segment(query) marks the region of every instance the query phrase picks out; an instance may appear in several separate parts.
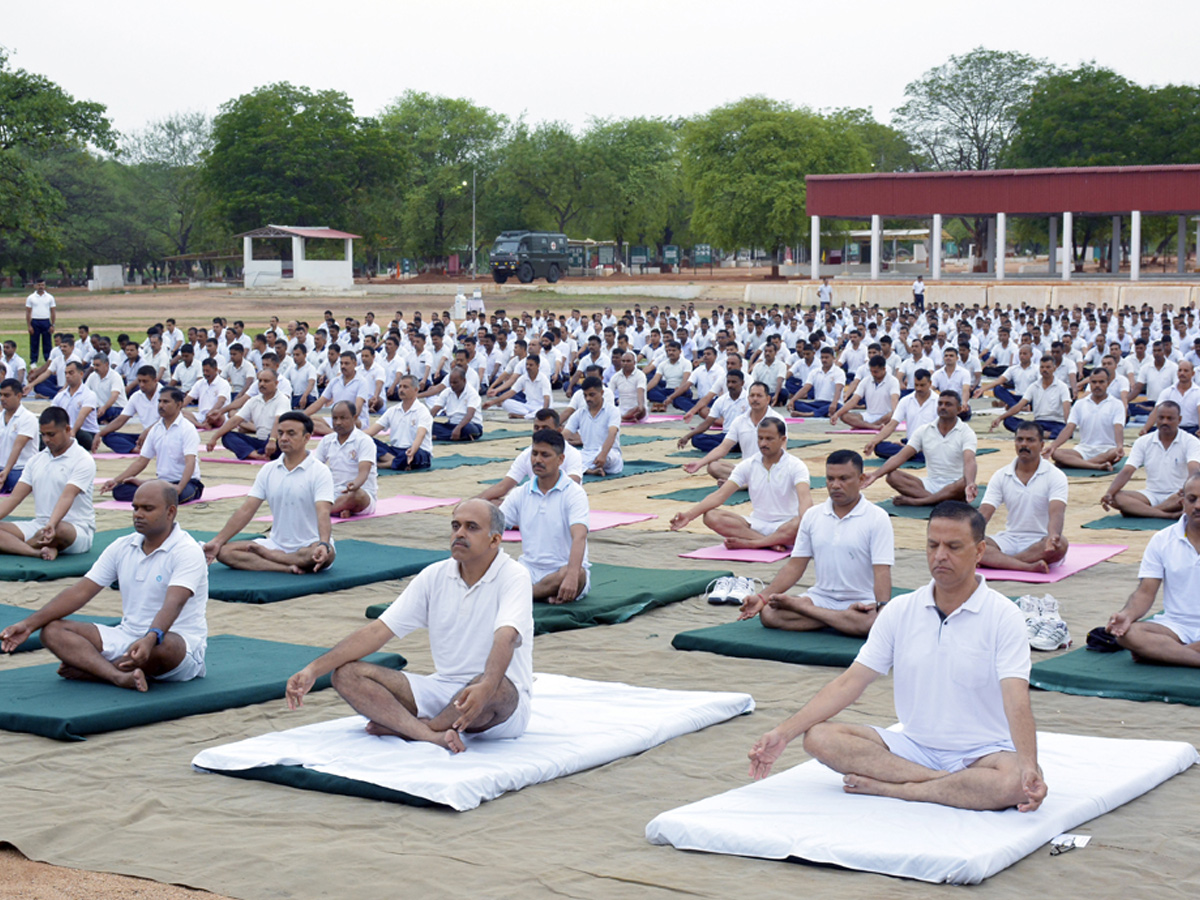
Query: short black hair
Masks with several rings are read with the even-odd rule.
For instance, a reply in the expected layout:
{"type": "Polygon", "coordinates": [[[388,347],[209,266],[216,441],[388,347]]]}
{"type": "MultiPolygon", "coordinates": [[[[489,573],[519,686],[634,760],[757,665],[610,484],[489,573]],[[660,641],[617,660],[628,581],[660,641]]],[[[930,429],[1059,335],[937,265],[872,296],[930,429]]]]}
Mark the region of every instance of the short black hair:
{"type": "Polygon", "coordinates": [[[863,474],[864,464],[862,456],[856,452],[851,450],[842,449],[832,452],[826,459],[826,465],[841,465],[848,464],[853,465],[859,474],[863,474]]]}
{"type": "Polygon", "coordinates": [[[280,423],[291,421],[299,422],[303,427],[306,434],[311,435],[314,429],[313,421],[308,415],[301,411],[297,410],[291,410],[280,415],[278,421],[280,423]]]}
{"type": "Polygon", "coordinates": [[[787,429],[786,422],[782,419],[772,416],[764,416],[758,426],[759,430],[770,427],[774,428],[778,436],[787,437],[787,429]]]}
{"type": "Polygon", "coordinates": [[[604,385],[602,379],[594,376],[589,376],[584,378],[581,384],[581,390],[585,391],[593,389],[603,389],[604,385]]]}
{"type": "Polygon", "coordinates": [[[61,427],[70,427],[70,419],[65,409],[58,407],[51,406],[43,410],[38,417],[39,426],[50,425],[61,427]]]}
{"type": "Polygon", "coordinates": [[[977,544],[985,539],[986,521],[979,511],[966,502],[955,500],[946,500],[936,505],[931,512],[929,518],[930,526],[935,519],[945,519],[969,522],[973,539],[977,544]]]}
{"type": "Polygon", "coordinates": [[[550,446],[557,454],[562,455],[565,451],[565,441],[562,435],[558,432],[551,429],[541,429],[534,433],[532,438],[531,445],[536,444],[544,444],[550,446]]]}

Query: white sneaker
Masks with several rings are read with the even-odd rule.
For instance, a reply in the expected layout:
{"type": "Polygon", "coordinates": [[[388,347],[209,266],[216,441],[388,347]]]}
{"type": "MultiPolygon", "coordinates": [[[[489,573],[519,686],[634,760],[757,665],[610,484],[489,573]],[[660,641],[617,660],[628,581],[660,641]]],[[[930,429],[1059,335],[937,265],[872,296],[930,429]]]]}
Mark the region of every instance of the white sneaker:
{"type": "Polygon", "coordinates": [[[1039,598],[1031,594],[1027,594],[1022,596],[1016,601],[1019,609],[1026,615],[1026,617],[1039,615],[1041,611],[1040,608],[1039,598]]]}
{"type": "Polygon", "coordinates": [[[1071,638],[1068,627],[1061,618],[1042,617],[1029,623],[1030,627],[1030,645],[1033,650],[1050,651],[1064,649],[1071,645],[1071,638]]]}
{"type": "Polygon", "coordinates": [[[1044,616],[1061,619],[1058,600],[1051,595],[1047,594],[1039,599],[1040,613],[1044,616]]]}
{"type": "Polygon", "coordinates": [[[746,577],[736,577],[734,586],[728,593],[725,600],[725,605],[732,605],[741,606],[747,596],[761,592],[764,588],[763,583],[758,579],[746,577]]]}
{"type": "Polygon", "coordinates": [[[738,579],[732,576],[722,576],[709,583],[707,590],[707,602],[711,605],[721,605],[725,604],[730,593],[733,590],[738,579]]]}

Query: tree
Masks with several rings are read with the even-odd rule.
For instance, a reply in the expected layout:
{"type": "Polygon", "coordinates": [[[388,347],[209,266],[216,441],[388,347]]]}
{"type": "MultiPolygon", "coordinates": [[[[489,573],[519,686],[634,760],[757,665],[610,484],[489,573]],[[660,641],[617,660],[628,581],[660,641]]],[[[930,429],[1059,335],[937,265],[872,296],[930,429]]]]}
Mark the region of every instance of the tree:
{"type": "Polygon", "coordinates": [[[675,152],[677,126],[659,119],[633,118],[621,120],[594,120],[583,141],[593,180],[593,210],[590,220],[596,230],[594,237],[615,239],[619,253],[627,240],[643,243],[670,243],[673,204],[679,199],[681,185],[679,160],[675,152]]]}
{"type": "Polygon", "coordinates": [[[545,122],[531,130],[520,122],[514,128],[505,149],[504,166],[497,173],[497,181],[505,193],[511,194],[524,213],[524,227],[542,228],[566,233],[570,226],[579,224],[584,213],[590,210],[595,194],[594,162],[589,148],[578,139],[569,126],[558,122],[545,122]]]}
{"type": "Polygon", "coordinates": [[[843,119],[822,117],[804,108],[799,109],[761,97],[751,97],[717,108],[684,124],[679,139],[684,185],[694,204],[691,226],[696,237],[728,249],[759,248],[775,252],[784,246],[801,242],[808,233],[808,221],[805,211],[805,175],[865,171],[871,164],[860,139],[843,119]]]}
{"type": "Polygon", "coordinates": [[[872,171],[881,173],[918,171],[922,167],[921,160],[904,134],[894,127],[877,122],[869,109],[847,108],[832,111],[829,115],[842,121],[857,134],[868,154],[872,171]]]}
{"type": "Polygon", "coordinates": [[[984,170],[997,168],[1003,160],[1016,129],[1016,116],[1025,106],[1038,79],[1049,70],[1046,62],[1021,53],[994,51],[979,47],[961,56],[953,56],[905,87],[906,102],[894,112],[894,124],[924,157],[928,166],[937,170],[984,170]]]}
{"type": "Polygon", "coordinates": [[[213,142],[203,171],[203,184],[210,192],[216,213],[233,232],[247,231],[268,223],[339,227],[370,189],[390,176],[394,157],[375,120],[355,117],[349,96],[339,91],[318,91],[282,83],[261,87],[224,104],[213,122],[213,142]]]}
{"type": "Polygon", "coordinates": [[[39,164],[49,153],[66,149],[81,149],[89,144],[103,150],[115,149],[111,125],[105,117],[105,107],[99,103],[76,100],[57,85],[42,76],[8,66],[7,55],[0,51],[0,266],[16,263],[25,267],[35,260],[53,256],[62,241],[58,221],[65,207],[63,198],[45,179],[39,164]]]}
{"type": "Polygon", "coordinates": [[[442,258],[471,243],[471,182],[474,175],[477,192],[494,168],[497,144],[504,130],[505,118],[467,100],[409,91],[386,108],[380,117],[384,136],[406,174],[399,190],[399,214],[396,219],[397,245],[414,256],[433,259],[442,258]]]}

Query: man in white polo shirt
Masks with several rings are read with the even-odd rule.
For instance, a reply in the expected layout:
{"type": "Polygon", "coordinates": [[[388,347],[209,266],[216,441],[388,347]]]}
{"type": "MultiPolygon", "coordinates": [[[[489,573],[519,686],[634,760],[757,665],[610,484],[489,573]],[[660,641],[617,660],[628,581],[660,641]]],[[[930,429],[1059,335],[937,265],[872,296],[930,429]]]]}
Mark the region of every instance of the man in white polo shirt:
{"type": "Polygon", "coordinates": [[[1182,493],[1183,514],[1179,521],[1156,533],[1149,542],[1141,560],[1138,586],[1121,609],[1109,619],[1106,628],[1123,647],[1130,650],[1135,661],[1164,665],[1200,667],[1200,522],[1200,475],[1192,473],[1185,482],[1182,493]],[[1160,585],[1163,591],[1163,613],[1142,621],[1152,607],[1160,585]]]}
{"type": "Polygon", "coordinates": [[[976,474],[977,438],[972,428],[958,417],[962,399],[953,391],[942,391],[938,397],[936,421],[918,428],[899,452],[886,461],[883,466],[865,478],[862,487],[867,488],[882,476],[899,495],[892,500],[894,506],[933,506],[946,500],[963,500],[973,504],[977,495],[976,474]],[[920,454],[925,461],[926,473],[924,478],[912,475],[898,468],[920,454]]]}
{"type": "Polygon", "coordinates": [[[581,391],[586,407],[575,412],[567,422],[563,432],[564,438],[570,443],[580,445],[586,468],[586,474],[600,476],[620,474],[623,469],[623,460],[620,444],[620,413],[616,407],[604,402],[604,386],[601,378],[589,376],[582,381],[581,391]]]}
{"type": "Polygon", "coordinates": [[[331,565],[335,558],[330,513],[335,496],[332,476],[328,467],[307,451],[306,445],[313,428],[311,419],[300,411],[288,411],[281,416],[277,425],[277,438],[281,456],[261,468],[247,498],[214,539],[203,546],[208,562],[218,560],[231,568],[255,571],[289,572],[298,574],[321,571],[331,565]],[[230,539],[247,527],[265,499],[274,517],[270,537],[230,543],[230,539]]]}
{"type": "Polygon", "coordinates": [[[1060,466],[1109,471],[1124,454],[1124,437],[1125,409],[1123,403],[1109,394],[1110,372],[1103,367],[1094,368],[1088,378],[1089,396],[1076,402],[1072,407],[1066,426],[1043,453],[1060,466]],[[1073,437],[1077,429],[1079,433],[1079,442],[1076,448],[1064,447],[1065,443],[1073,437]]]}
{"type": "Polygon", "coordinates": [[[762,736],[750,751],[750,775],[764,779],[790,742],[803,734],[805,751],[840,774],[847,793],[877,795],[973,810],[1036,810],[1048,792],[1037,761],[1035,724],[1029,698],[1030,649],[1024,620],[1017,606],[989,586],[976,570],[984,551],[984,523],[978,512],[952,500],[933,509],[927,531],[927,557],[932,583],[887,603],[854,663],[797,713],[762,736]],[[858,700],[868,685],[894,668],[894,705],[903,730],[828,721],[858,700]]]}
{"type": "Polygon", "coordinates": [[[96,396],[99,404],[96,410],[97,422],[104,425],[121,414],[125,400],[125,387],[122,377],[111,367],[108,355],[98,352],[93,358],[91,363],[93,371],[86,377],[85,384],[96,396]]]}
{"type": "Polygon", "coordinates": [[[479,393],[467,382],[466,371],[456,366],[448,376],[448,386],[439,394],[430,414],[435,420],[432,425],[433,439],[437,441],[473,441],[482,435],[482,403],[479,393]],[[435,421],[443,412],[446,416],[446,421],[435,421]]]}
{"type": "Polygon", "coordinates": [[[15,379],[7,378],[0,382],[0,467],[0,493],[9,494],[17,484],[24,468],[38,451],[38,418],[21,403],[21,384],[15,379]]]}
{"type": "Polygon", "coordinates": [[[112,542],[82,579],[60,593],[44,607],[0,634],[0,647],[10,653],[40,627],[43,645],[63,662],[58,673],[65,678],[105,681],[124,688],[147,691],[150,681],[181,682],[204,676],[207,627],[208,572],[201,546],[175,522],[178,501],[172,486],[164,481],[148,481],[135,492],[133,517],[135,533],[112,542]],[[116,581],[121,592],[122,620],[115,626],[65,620],[116,581]]]}
{"type": "Polygon", "coordinates": [[[121,414],[100,429],[97,436],[102,443],[115,453],[139,453],[146,433],[159,420],[158,403],[160,387],[154,367],[143,365],[137,371],[136,380],[137,388],[130,394],[121,414]],[[132,418],[136,418],[143,428],[140,434],[125,433],[118,430],[132,418]]]}
{"type": "Polygon", "coordinates": [[[1181,414],[1179,429],[1195,436],[1200,428],[1200,386],[1194,383],[1194,367],[1191,362],[1184,360],[1177,364],[1176,381],[1161,391],[1157,397],[1156,404],[1139,434],[1144,435],[1152,432],[1157,423],[1157,410],[1161,404],[1171,400],[1179,406],[1181,414]]]}
{"type": "Polygon", "coordinates": [[[787,551],[794,544],[801,517],[812,506],[809,471],[805,463],[786,451],[787,433],[785,421],[774,417],[764,417],[758,427],[758,453],[743,460],[735,467],[726,483],[688,510],[675,514],[670,523],[670,529],[677,532],[701,515],[705,525],[724,538],[725,546],[732,549],[768,548],[787,551]],[[752,508],[752,515],[745,517],[723,509],[723,505],[735,492],[748,488],[752,508]]]}
{"type": "Polygon", "coordinates": [[[533,478],[506,496],[500,507],[505,516],[507,527],[521,530],[522,552],[519,562],[531,572],[533,600],[545,600],[553,604],[567,603],[585,597],[590,587],[587,539],[590,522],[590,508],[585,491],[561,470],[564,459],[565,441],[560,433],[547,429],[535,433],[532,438],[530,461],[533,478]]]}
{"type": "MultiPolygon", "coordinates": [[[[707,453],[718,447],[727,436],[725,430],[711,431],[714,427],[720,429],[726,428],[739,416],[750,410],[747,393],[744,389],[744,375],[740,369],[732,369],[724,373],[725,390],[710,404],[702,418],[691,430],[677,440],[678,449],[686,449],[689,443],[695,449],[707,453]]],[[[729,452],[741,454],[740,448],[731,447],[729,452]]]]}
{"type": "Polygon", "coordinates": [[[617,402],[623,422],[637,422],[647,415],[646,387],[647,381],[645,375],[636,367],[637,355],[631,349],[621,355],[619,362],[620,369],[612,377],[609,385],[617,402]]]}
{"type": "Polygon", "coordinates": [[[849,400],[830,416],[830,425],[836,425],[840,420],[845,427],[855,429],[878,430],[891,421],[900,399],[900,388],[898,380],[888,372],[886,360],[882,355],[871,357],[868,366],[870,377],[861,380],[849,400]],[[861,401],[865,409],[860,413],[854,411],[861,401]]]}
{"type": "Polygon", "coordinates": [[[149,430],[138,457],[117,477],[106,482],[101,487],[101,493],[112,492],[114,499],[131,503],[140,485],[147,483],[137,477],[153,458],[156,466],[156,479],[172,484],[177,494],[177,504],[201,499],[203,488],[198,460],[199,438],[194,425],[181,415],[185,395],[178,388],[167,388],[160,392],[158,404],[160,420],[149,430]]]}
{"type": "Polygon", "coordinates": [[[365,430],[365,434],[372,439],[376,450],[377,465],[397,470],[430,468],[432,461],[432,431],[433,419],[428,407],[417,399],[418,385],[416,377],[410,374],[399,376],[396,385],[398,402],[392,406],[374,423],[365,430]],[[374,436],[381,433],[387,433],[391,443],[385,443],[374,436]]]}
{"type": "MultiPolygon", "coordinates": [[[[898,454],[908,439],[898,442],[888,440],[902,422],[908,434],[913,434],[924,425],[937,421],[939,399],[933,396],[931,388],[931,373],[925,368],[914,370],[912,381],[913,391],[900,399],[892,417],[877,434],[869,439],[863,450],[864,455],[874,454],[878,458],[887,459],[898,454]]],[[[917,463],[924,463],[924,458],[919,454],[912,459],[917,463]]]]}
{"type": "Polygon", "coordinates": [[[826,484],[829,498],[825,503],[810,508],[802,518],[790,558],[763,592],[745,597],[738,619],[760,618],[764,627],[795,631],[808,631],[831,627],[846,634],[861,636],[869,633],[879,608],[891,598],[891,568],[895,560],[893,531],[887,513],[861,495],[863,463],[857,452],[839,449],[826,458],[826,484]],[[810,560],[814,562],[816,579],[814,586],[796,597],[786,594],[806,572],[810,560]]]}
{"type": "Polygon", "coordinates": [[[528,354],[524,361],[524,373],[518,376],[510,388],[483,403],[481,409],[486,409],[499,405],[509,413],[510,418],[522,418],[531,419],[538,410],[549,407],[552,401],[552,390],[550,376],[542,370],[542,356],[528,354]]]}
{"type": "Polygon", "coordinates": [[[67,412],[59,407],[48,407],[38,416],[39,432],[45,448],[29,461],[11,495],[0,501],[0,553],[55,559],[59,553],[70,554],[86,553],[91,547],[95,530],[95,517],[92,499],[96,465],[90,454],[73,438],[67,412]],[[34,519],[20,522],[4,521],[31,492],[34,499],[34,519]]]}
{"type": "Polygon", "coordinates": [[[1127,460],[1100,501],[1105,510],[1115,509],[1124,516],[1177,519],[1182,508],[1181,489],[1186,479],[1200,472],[1200,439],[1179,429],[1180,409],[1172,400],[1157,405],[1158,423],[1156,432],[1139,437],[1134,443],[1127,460]],[[1140,491],[1124,489],[1133,474],[1143,466],[1146,473],[1146,486],[1140,491]]]}
{"type": "Polygon", "coordinates": [[[27,329],[30,336],[30,351],[29,364],[36,365],[39,359],[39,348],[43,357],[48,360],[50,356],[52,341],[51,335],[56,319],[56,302],[54,297],[46,291],[44,280],[38,280],[35,285],[35,291],[25,299],[25,314],[27,329]]]}
{"type": "Polygon", "coordinates": [[[329,466],[337,495],[330,515],[345,519],[358,515],[371,515],[375,510],[378,492],[375,442],[355,425],[354,411],[348,402],[340,401],[332,408],[333,433],[322,438],[314,452],[316,458],[329,466]]]}
{"type": "Polygon", "coordinates": [[[201,376],[187,393],[188,398],[196,402],[195,412],[185,411],[185,416],[199,428],[216,429],[224,425],[225,417],[220,411],[231,401],[231,387],[219,374],[219,362],[211,357],[203,360],[201,364],[201,376]]]}
{"type": "Polygon", "coordinates": [[[207,444],[207,450],[211,453],[219,442],[239,459],[267,460],[276,458],[281,451],[277,444],[276,427],[281,415],[292,410],[291,399],[286,390],[280,390],[280,385],[275,371],[265,367],[257,376],[258,393],[253,396],[215,432],[211,436],[207,444]]]}
{"type": "Polygon", "coordinates": [[[989,427],[989,431],[995,430],[996,426],[1002,423],[1006,429],[1015,433],[1024,420],[1016,417],[1027,407],[1031,410],[1034,422],[1040,426],[1043,432],[1055,439],[1065,426],[1070,414],[1071,402],[1070,388],[1055,377],[1055,366],[1052,356],[1042,356],[1039,366],[1040,380],[1030,386],[1017,404],[1006,409],[996,416],[989,427]]]}
{"type": "Polygon", "coordinates": [[[1029,343],[1020,344],[1017,352],[1019,363],[1010,365],[998,379],[990,384],[980,386],[973,392],[976,398],[980,397],[989,390],[993,391],[994,396],[1008,407],[1014,407],[1018,405],[1026,390],[1040,378],[1039,366],[1033,363],[1033,348],[1029,343]]]}
{"type": "MultiPolygon", "coordinates": [[[[369,413],[366,405],[371,393],[369,386],[359,375],[357,368],[357,358],[353,352],[344,351],[339,354],[339,372],[330,377],[328,383],[317,400],[304,411],[310,418],[325,407],[342,400],[349,402],[355,408],[358,427],[365,428],[369,423],[369,413]]],[[[326,418],[313,419],[315,433],[322,436],[332,432],[332,425],[326,418]]]]}
{"type": "Polygon", "coordinates": [[[65,410],[68,414],[71,424],[72,435],[85,450],[94,451],[96,447],[96,438],[101,431],[95,411],[100,402],[96,396],[84,383],[84,365],[73,359],[65,365],[64,372],[65,385],[53,398],[52,405],[65,410]]]}
{"type": "Polygon", "coordinates": [[[1017,458],[991,476],[980,510],[988,523],[1001,504],[1008,510],[1005,530],[988,537],[982,564],[990,568],[1003,568],[1044,573],[1067,554],[1068,542],[1062,532],[1068,498],[1068,482],[1063,472],[1043,458],[1044,432],[1037,422],[1022,422],[1014,437],[1017,458]]]}
{"type": "Polygon", "coordinates": [[[702,460],[686,463],[683,467],[688,474],[694,474],[703,468],[712,477],[722,484],[727,480],[737,464],[725,457],[738,447],[744,460],[757,453],[758,428],[762,420],[767,417],[783,419],[781,415],[769,406],[769,387],[757,381],[748,390],[749,411],[737,417],[727,425],[724,437],[716,447],[708,452],[702,460]]]}
{"type": "Polygon", "coordinates": [[[479,500],[467,500],[455,507],[449,559],[426,567],[376,621],[362,627],[289,679],[286,691],[289,708],[297,709],[318,678],[332,671],[334,689],[359,713],[368,719],[367,733],[433,743],[457,754],[466,749],[462,735],[469,734],[476,740],[516,738],[525,732],[531,712],[533,629],[530,574],[500,548],[505,518],[497,508],[479,500]],[[402,637],[420,628],[427,628],[435,671],[431,676],[397,671],[361,661],[363,657],[381,649],[392,637],[402,637]]]}
{"type": "MultiPolygon", "coordinates": [[[[532,446],[521,451],[511,465],[505,476],[497,483],[488,487],[478,495],[478,498],[499,504],[513,488],[532,477],[531,456],[532,446]]],[[[581,485],[584,472],[583,457],[580,450],[568,443],[564,443],[564,461],[559,468],[572,480],[581,485]]],[[[533,426],[533,433],[546,429],[562,433],[562,425],[558,412],[552,409],[544,409],[537,412],[533,426]]]]}

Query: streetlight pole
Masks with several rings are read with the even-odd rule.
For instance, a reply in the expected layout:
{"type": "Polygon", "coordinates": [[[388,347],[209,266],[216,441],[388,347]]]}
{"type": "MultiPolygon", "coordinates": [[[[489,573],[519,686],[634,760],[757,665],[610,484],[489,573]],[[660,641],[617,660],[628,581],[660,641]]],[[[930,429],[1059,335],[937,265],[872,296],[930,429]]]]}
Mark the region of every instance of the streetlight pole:
{"type": "Polygon", "coordinates": [[[472,175],[472,280],[474,281],[476,277],[476,251],[477,247],[476,230],[476,170],[473,166],[472,175]]]}

